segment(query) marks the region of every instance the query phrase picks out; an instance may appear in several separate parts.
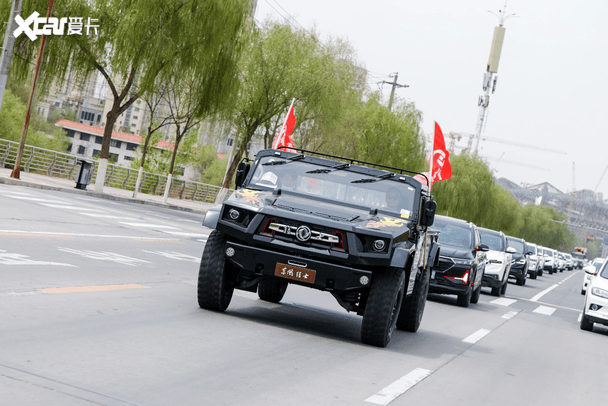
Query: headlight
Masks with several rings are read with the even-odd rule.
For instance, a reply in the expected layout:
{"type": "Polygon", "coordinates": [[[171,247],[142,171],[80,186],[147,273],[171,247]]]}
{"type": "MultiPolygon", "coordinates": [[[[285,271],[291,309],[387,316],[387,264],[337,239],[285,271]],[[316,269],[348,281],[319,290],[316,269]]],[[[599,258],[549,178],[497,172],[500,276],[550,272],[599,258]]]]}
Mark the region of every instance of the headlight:
{"type": "Polygon", "coordinates": [[[522,265],[526,263],[526,260],[525,259],[521,259],[517,261],[516,260],[516,264],[522,265]]]}
{"type": "Polygon", "coordinates": [[[471,260],[463,259],[453,259],[454,263],[457,264],[461,264],[469,266],[471,266],[475,263],[471,260]]]}
{"type": "Polygon", "coordinates": [[[591,289],[591,292],[593,295],[608,299],[608,291],[595,287],[591,289]]]}
{"type": "Polygon", "coordinates": [[[504,263],[500,260],[492,259],[488,261],[490,262],[488,263],[493,264],[500,264],[504,263]]]}

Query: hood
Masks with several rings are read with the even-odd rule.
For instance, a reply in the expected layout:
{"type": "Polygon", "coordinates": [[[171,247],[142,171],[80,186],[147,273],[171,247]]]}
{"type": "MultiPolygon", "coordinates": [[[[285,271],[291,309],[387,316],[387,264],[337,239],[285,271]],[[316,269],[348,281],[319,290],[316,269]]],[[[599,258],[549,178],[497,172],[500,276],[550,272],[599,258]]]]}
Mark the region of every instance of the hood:
{"type": "Polygon", "coordinates": [[[233,193],[227,201],[229,203],[237,203],[241,206],[251,206],[257,211],[271,211],[277,215],[288,216],[292,213],[304,214],[335,221],[350,225],[354,228],[370,229],[390,233],[399,230],[409,228],[411,221],[409,211],[399,217],[383,213],[371,214],[369,209],[360,208],[318,200],[308,196],[297,195],[283,192],[279,195],[274,194],[273,191],[262,191],[247,189],[239,189],[233,193]]]}
{"type": "Polygon", "coordinates": [[[442,256],[454,258],[470,259],[474,259],[472,251],[465,248],[456,247],[447,245],[441,245],[440,250],[440,255],[442,256]]]}

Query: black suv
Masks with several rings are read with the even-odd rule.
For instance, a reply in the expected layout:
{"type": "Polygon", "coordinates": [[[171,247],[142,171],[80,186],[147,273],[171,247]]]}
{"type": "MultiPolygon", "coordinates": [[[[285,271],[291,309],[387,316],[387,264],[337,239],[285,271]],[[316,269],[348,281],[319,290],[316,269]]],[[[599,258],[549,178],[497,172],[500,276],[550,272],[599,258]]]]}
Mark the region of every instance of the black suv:
{"type": "Polygon", "coordinates": [[[437,234],[426,230],[433,222],[436,205],[425,186],[402,170],[298,149],[296,153],[272,149],[259,151],[253,162],[240,162],[235,182],[237,189],[227,201],[207,212],[203,225],[214,229],[210,234],[203,253],[198,280],[198,302],[200,307],[223,312],[228,306],[235,288],[258,293],[260,299],[276,303],[282,299],[289,283],[330,292],[342,307],[363,316],[361,334],[362,342],[382,347],[387,345],[395,328],[413,332],[418,329],[424,310],[432,267],[438,255],[437,234]]]}
{"type": "Polygon", "coordinates": [[[430,293],[451,294],[457,295],[457,304],[464,307],[468,307],[470,303],[477,303],[480,296],[484,271],[486,264],[486,253],[489,249],[488,245],[482,244],[477,227],[472,223],[449,217],[436,215],[433,228],[439,230],[439,242],[441,246],[441,252],[438,265],[433,267],[430,286],[430,293]]]}
{"type": "Polygon", "coordinates": [[[528,272],[528,258],[527,256],[532,254],[528,249],[525,240],[515,237],[507,236],[507,240],[509,247],[513,248],[515,251],[512,255],[512,263],[509,275],[509,278],[512,278],[516,280],[516,284],[521,286],[525,285],[528,272]]]}

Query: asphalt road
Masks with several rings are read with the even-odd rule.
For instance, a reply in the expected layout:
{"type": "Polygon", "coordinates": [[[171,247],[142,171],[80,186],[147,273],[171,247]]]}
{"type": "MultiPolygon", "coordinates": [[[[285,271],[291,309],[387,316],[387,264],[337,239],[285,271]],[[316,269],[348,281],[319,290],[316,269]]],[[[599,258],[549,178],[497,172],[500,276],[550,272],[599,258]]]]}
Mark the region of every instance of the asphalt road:
{"type": "Polygon", "coordinates": [[[608,328],[596,325],[592,333],[579,330],[578,321],[584,298],[580,294],[582,271],[573,271],[544,276],[521,287],[509,282],[506,296],[498,299],[485,290],[478,304],[466,309],[456,306],[456,296],[430,296],[419,332],[415,333],[396,332],[388,348],[376,348],[359,343],[361,318],[342,309],[329,294],[290,285],[282,304],[274,305],[258,300],[255,294],[237,291],[226,313],[216,313],[199,309],[196,299],[196,281],[200,257],[210,230],[203,228],[198,214],[16,186],[0,185],[0,405],[355,405],[389,404],[394,405],[596,405],[604,403],[608,328]]]}

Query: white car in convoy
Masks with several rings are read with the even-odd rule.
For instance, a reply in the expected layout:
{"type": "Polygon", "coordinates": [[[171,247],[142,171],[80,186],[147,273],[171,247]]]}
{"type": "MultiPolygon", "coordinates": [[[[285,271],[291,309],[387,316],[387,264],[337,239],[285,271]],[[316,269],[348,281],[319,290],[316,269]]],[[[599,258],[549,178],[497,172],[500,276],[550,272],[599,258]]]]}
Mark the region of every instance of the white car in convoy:
{"type": "Polygon", "coordinates": [[[482,286],[491,288],[492,295],[497,296],[505,295],[507,289],[509,273],[512,261],[512,254],[516,251],[508,246],[505,234],[499,231],[478,227],[479,232],[482,244],[486,244],[489,248],[487,252],[486,265],[482,281],[482,286]]]}
{"type": "Polygon", "coordinates": [[[584,273],[584,278],[582,287],[581,292],[582,295],[585,295],[588,285],[590,281],[597,273],[605,261],[606,260],[601,258],[597,258],[593,260],[593,262],[588,264],[583,267],[584,273]]]}
{"type": "Polygon", "coordinates": [[[535,279],[539,276],[542,276],[542,272],[541,261],[539,261],[539,256],[542,256],[542,254],[539,255],[539,248],[535,244],[526,242],[528,250],[531,254],[527,255],[528,258],[528,274],[531,279],[535,279]]]}
{"type": "Polygon", "coordinates": [[[608,325],[608,267],[607,265],[608,261],[605,261],[601,267],[597,275],[590,280],[587,290],[583,312],[581,317],[580,326],[581,330],[592,331],[594,323],[599,323],[604,325],[608,325]]]}

